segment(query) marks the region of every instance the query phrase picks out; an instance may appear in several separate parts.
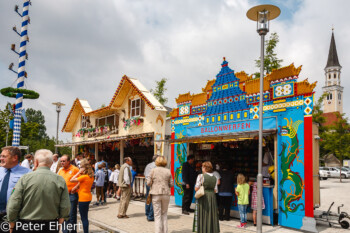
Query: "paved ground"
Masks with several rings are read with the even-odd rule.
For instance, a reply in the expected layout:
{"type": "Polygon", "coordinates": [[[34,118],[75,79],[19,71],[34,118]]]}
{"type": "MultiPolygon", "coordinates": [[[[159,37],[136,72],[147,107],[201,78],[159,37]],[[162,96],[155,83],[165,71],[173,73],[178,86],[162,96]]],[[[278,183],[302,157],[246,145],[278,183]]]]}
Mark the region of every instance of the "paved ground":
{"type": "MultiPolygon", "coordinates": [[[[154,232],[154,222],[148,222],[144,214],[144,202],[138,201],[131,201],[127,214],[131,217],[128,219],[119,219],[116,217],[119,203],[114,199],[108,199],[108,205],[96,207],[92,205],[89,212],[90,226],[90,232],[118,232],[122,233],[126,232],[149,233],[154,232]]],[[[336,179],[329,179],[325,181],[321,181],[321,210],[327,210],[332,201],[335,201],[335,206],[332,210],[337,212],[337,206],[344,203],[345,207],[342,210],[350,213],[350,180],[348,179],[341,183],[336,179]]],[[[168,217],[169,232],[176,233],[188,233],[192,232],[193,214],[187,216],[181,214],[181,208],[170,203],[168,217]]],[[[249,226],[244,230],[236,228],[239,223],[239,219],[233,219],[230,221],[226,221],[220,222],[220,228],[222,233],[241,232],[253,232],[257,230],[252,223],[248,223],[249,226]]],[[[300,232],[300,231],[277,226],[273,227],[268,225],[263,225],[263,232],[289,233],[300,232]]],[[[318,223],[317,227],[318,231],[324,233],[343,232],[349,233],[350,231],[337,227],[330,228],[327,224],[318,223]]]]}

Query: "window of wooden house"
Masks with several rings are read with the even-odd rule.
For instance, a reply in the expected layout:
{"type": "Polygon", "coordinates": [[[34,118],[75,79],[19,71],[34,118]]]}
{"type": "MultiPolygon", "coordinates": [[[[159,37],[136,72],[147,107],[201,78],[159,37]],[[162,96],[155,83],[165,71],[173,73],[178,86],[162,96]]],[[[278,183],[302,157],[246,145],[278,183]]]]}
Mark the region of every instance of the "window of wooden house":
{"type": "Polygon", "coordinates": [[[102,126],[106,124],[106,119],[104,116],[103,118],[99,118],[98,121],[98,126],[102,126]]]}
{"type": "Polygon", "coordinates": [[[119,120],[119,119],[118,115],[108,115],[110,116],[106,116],[96,119],[96,127],[104,126],[105,125],[109,125],[110,127],[114,126],[118,126],[119,120]]]}
{"type": "Polygon", "coordinates": [[[136,100],[131,100],[131,102],[130,117],[134,117],[141,116],[141,99],[134,99],[136,100]]]}
{"type": "Polygon", "coordinates": [[[111,126],[114,126],[115,124],[115,115],[111,115],[111,116],[106,117],[107,124],[111,126]]]}
{"type": "Polygon", "coordinates": [[[82,115],[81,118],[81,128],[86,128],[90,127],[90,121],[89,116],[86,116],[82,115]]]}

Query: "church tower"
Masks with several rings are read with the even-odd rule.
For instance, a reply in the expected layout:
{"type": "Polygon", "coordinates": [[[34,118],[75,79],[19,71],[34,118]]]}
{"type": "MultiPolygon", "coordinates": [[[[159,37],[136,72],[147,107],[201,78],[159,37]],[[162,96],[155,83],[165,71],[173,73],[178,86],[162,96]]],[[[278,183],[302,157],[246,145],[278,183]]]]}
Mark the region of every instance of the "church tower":
{"type": "Polygon", "coordinates": [[[336,112],[343,113],[343,89],[344,89],[341,85],[341,81],[340,77],[341,71],[341,65],[339,64],[334,35],[333,28],[332,30],[332,34],[330,46],[329,51],[327,64],[325,68],[325,84],[323,88],[323,93],[327,93],[327,94],[323,102],[324,106],[323,113],[336,112]]]}

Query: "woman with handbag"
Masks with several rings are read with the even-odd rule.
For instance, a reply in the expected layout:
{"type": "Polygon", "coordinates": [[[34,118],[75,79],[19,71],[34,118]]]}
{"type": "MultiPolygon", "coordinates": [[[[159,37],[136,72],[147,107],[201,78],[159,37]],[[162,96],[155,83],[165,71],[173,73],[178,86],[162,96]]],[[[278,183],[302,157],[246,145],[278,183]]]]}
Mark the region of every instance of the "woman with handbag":
{"type": "Polygon", "coordinates": [[[158,156],[155,162],[156,167],[151,170],[149,177],[147,181],[147,185],[150,186],[150,190],[149,194],[151,194],[154,213],[155,225],[155,233],[167,233],[168,231],[167,214],[170,198],[171,193],[170,188],[174,186],[173,179],[170,170],[166,168],[167,162],[166,158],[163,156],[158,156]]]}
{"type": "Polygon", "coordinates": [[[211,162],[207,161],[202,164],[202,170],[203,174],[199,175],[196,182],[195,189],[196,193],[195,196],[197,200],[196,205],[193,228],[193,232],[204,233],[216,233],[220,232],[219,224],[219,220],[217,207],[216,196],[215,194],[217,189],[217,180],[213,173],[213,167],[211,162]]]}

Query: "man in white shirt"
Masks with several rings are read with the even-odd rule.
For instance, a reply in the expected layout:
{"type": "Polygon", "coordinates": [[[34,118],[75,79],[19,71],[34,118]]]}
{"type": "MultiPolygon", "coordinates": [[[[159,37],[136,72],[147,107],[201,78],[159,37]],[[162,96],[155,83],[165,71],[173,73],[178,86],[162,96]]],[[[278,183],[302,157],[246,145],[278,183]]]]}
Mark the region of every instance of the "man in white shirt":
{"type": "Polygon", "coordinates": [[[82,155],[80,154],[78,154],[75,159],[75,165],[79,168],[80,168],[81,158],[82,160],[82,155]]]}
{"type": "MultiPolygon", "coordinates": [[[[155,162],[156,158],[157,160],[158,155],[154,155],[152,159],[153,161],[146,166],[145,169],[144,173],[146,185],[146,197],[145,195],[146,201],[149,194],[150,188],[150,186],[148,186],[146,181],[150,178],[149,176],[152,169],[156,167],[155,162]]],[[[154,214],[152,202],[148,205],[147,206],[147,201],[145,204],[145,212],[147,219],[147,221],[154,221],[154,214]]]]}
{"type": "Polygon", "coordinates": [[[132,176],[131,172],[132,160],[130,157],[126,157],[125,159],[124,157],[124,163],[121,168],[120,171],[119,175],[118,184],[121,189],[121,195],[119,209],[118,218],[129,218],[126,214],[129,204],[131,196],[131,186],[132,176]]]}
{"type": "Polygon", "coordinates": [[[27,169],[32,169],[32,164],[33,156],[31,154],[27,154],[26,156],[25,154],[25,160],[22,161],[21,166],[24,167],[29,168],[27,169]]]}
{"type": "Polygon", "coordinates": [[[53,163],[51,167],[50,168],[51,171],[55,173],[56,173],[57,166],[59,161],[58,156],[58,154],[54,154],[53,157],[53,163]]]}

